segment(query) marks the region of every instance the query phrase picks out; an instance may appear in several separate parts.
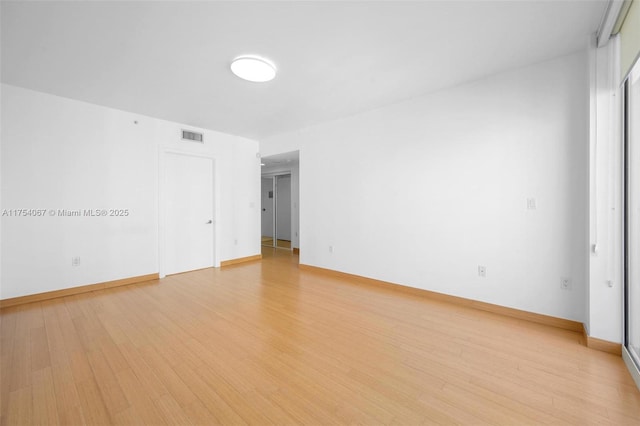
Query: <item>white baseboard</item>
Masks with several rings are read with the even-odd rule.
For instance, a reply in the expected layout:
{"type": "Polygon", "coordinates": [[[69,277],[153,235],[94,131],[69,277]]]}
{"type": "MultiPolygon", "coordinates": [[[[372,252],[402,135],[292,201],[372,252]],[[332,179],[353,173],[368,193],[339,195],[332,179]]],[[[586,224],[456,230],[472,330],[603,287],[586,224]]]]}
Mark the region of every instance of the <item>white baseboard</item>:
{"type": "Polygon", "coordinates": [[[639,390],[640,388],[640,371],[628,351],[626,347],[622,346],[622,357],[628,369],[636,384],[639,390]]]}

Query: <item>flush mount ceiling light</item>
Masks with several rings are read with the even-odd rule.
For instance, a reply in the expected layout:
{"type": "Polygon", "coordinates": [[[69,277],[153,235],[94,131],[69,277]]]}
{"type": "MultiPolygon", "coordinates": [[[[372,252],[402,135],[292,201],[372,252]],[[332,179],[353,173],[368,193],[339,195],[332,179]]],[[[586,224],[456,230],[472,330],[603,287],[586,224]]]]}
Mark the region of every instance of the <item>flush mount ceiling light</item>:
{"type": "Polygon", "coordinates": [[[242,56],[233,60],[231,64],[231,69],[234,74],[242,79],[254,82],[266,82],[272,80],[276,74],[276,67],[269,61],[263,58],[255,56],[242,56]]]}

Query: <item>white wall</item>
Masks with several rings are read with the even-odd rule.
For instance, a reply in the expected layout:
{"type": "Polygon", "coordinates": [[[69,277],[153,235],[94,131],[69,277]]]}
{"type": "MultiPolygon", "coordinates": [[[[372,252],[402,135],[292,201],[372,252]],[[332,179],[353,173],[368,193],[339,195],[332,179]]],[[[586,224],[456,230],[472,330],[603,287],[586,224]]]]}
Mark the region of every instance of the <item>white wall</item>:
{"type": "Polygon", "coordinates": [[[130,209],[128,218],[102,217],[29,217],[2,217],[2,299],[159,272],[158,235],[159,154],[163,148],[203,153],[215,156],[218,173],[219,204],[217,208],[220,233],[218,239],[218,260],[259,254],[259,163],[257,142],[212,131],[205,131],[205,145],[186,144],[179,141],[180,129],[187,126],[45,94],[2,84],[2,209],[130,209]],[[81,257],[81,265],[73,268],[70,260],[75,256],[81,257]]]}
{"type": "Polygon", "coordinates": [[[587,55],[582,53],[508,72],[398,104],[262,141],[262,156],[300,149],[300,231],[301,263],[308,264],[529,311],[583,321],[587,281],[588,99],[587,55]],[[561,277],[571,277],[571,291],[561,290],[561,277]],[[536,198],[537,209],[527,210],[527,198],[536,198]],[[486,266],[487,278],[478,277],[478,265],[486,266]]]}

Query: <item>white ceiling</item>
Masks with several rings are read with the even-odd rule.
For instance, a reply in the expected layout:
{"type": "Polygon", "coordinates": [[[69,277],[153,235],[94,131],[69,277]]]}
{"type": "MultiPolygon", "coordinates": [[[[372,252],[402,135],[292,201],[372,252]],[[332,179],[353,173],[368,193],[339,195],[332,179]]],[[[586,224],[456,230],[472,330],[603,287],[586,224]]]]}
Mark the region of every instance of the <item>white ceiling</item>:
{"type": "Polygon", "coordinates": [[[354,2],[350,1],[285,2],[185,2],[89,2],[2,2],[1,39],[2,82],[200,127],[258,139],[365,111],[505,70],[556,57],[587,47],[587,36],[597,29],[607,1],[473,1],[354,2]],[[275,80],[260,84],[241,81],[229,71],[230,60],[241,54],[258,54],[270,58],[280,70],[275,80]]]}

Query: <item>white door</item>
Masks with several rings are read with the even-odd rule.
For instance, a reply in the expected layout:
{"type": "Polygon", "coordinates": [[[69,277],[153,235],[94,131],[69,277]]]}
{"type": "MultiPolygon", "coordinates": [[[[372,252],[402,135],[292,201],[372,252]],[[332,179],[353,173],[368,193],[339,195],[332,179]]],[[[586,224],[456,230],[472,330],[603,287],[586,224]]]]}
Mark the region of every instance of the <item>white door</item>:
{"type": "Polygon", "coordinates": [[[261,177],[261,205],[262,209],[261,218],[261,224],[262,236],[266,238],[273,238],[274,234],[273,232],[274,206],[274,198],[273,177],[261,177]]]}
{"type": "Polygon", "coordinates": [[[214,172],[213,159],[172,153],[165,153],[165,186],[164,199],[165,221],[165,274],[172,274],[214,266],[214,226],[213,222],[214,202],[214,172]]]}

